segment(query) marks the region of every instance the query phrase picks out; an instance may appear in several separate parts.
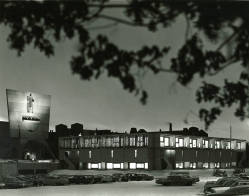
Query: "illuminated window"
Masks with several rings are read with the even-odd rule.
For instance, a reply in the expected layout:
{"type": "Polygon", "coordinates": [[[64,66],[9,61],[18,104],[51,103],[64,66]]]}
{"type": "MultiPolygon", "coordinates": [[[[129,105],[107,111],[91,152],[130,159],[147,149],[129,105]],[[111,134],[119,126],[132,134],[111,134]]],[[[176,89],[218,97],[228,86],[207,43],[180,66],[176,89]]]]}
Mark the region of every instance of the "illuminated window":
{"type": "Polygon", "coordinates": [[[164,144],[167,148],[168,147],[170,143],[169,142],[169,137],[165,137],[164,140],[164,144]]]}
{"type": "Polygon", "coordinates": [[[203,140],[203,148],[208,148],[209,145],[209,141],[207,140],[203,140]]]}
{"type": "Polygon", "coordinates": [[[185,145],[183,146],[188,147],[188,140],[187,142],[185,138],[185,145]]]}
{"type": "Polygon", "coordinates": [[[99,143],[100,147],[105,147],[106,146],[105,142],[106,140],[104,136],[103,136],[99,139],[99,143]]]}
{"type": "Polygon", "coordinates": [[[208,168],[208,163],[206,162],[204,163],[203,164],[203,168],[208,168]]]}
{"type": "Polygon", "coordinates": [[[197,146],[197,140],[195,139],[193,139],[193,148],[196,148],[197,146]]]}
{"type": "Polygon", "coordinates": [[[111,147],[112,145],[112,138],[110,137],[106,137],[106,147],[111,147]]]}
{"type": "Polygon", "coordinates": [[[125,142],[124,143],[125,146],[129,146],[129,137],[127,135],[124,139],[125,142]]]}
{"type": "Polygon", "coordinates": [[[193,148],[193,140],[191,139],[190,138],[189,143],[190,148],[193,148]]]}
{"type": "Polygon", "coordinates": [[[142,136],[138,136],[137,139],[137,146],[140,147],[144,146],[144,137],[142,136]]]}
{"type": "Polygon", "coordinates": [[[91,169],[91,163],[88,163],[88,169],[91,169]]]}
{"type": "Polygon", "coordinates": [[[119,137],[114,137],[113,140],[113,145],[111,146],[115,147],[119,147],[119,137]]]}
{"type": "Polygon", "coordinates": [[[145,163],[145,169],[148,169],[148,163],[145,163]]]}
{"type": "Polygon", "coordinates": [[[130,146],[136,146],[136,142],[135,137],[130,137],[130,146]]]}
{"type": "Polygon", "coordinates": [[[91,147],[91,139],[87,138],[83,141],[85,141],[85,147],[91,147]]]}
{"type": "Polygon", "coordinates": [[[124,145],[124,138],[122,137],[120,137],[120,147],[123,147],[124,145]]]}
{"type": "Polygon", "coordinates": [[[99,168],[99,164],[98,163],[94,164],[96,163],[92,163],[91,166],[92,169],[98,169],[99,168]]]}
{"type": "Polygon", "coordinates": [[[196,142],[198,143],[197,144],[198,148],[201,148],[201,140],[196,142]]]}
{"type": "Polygon", "coordinates": [[[137,150],[134,151],[135,155],[135,158],[137,158],[137,150]]]}
{"type": "Polygon", "coordinates": [[[113,150],[111,150],[111,158],[113,158],[113,150]]]}
{"type": "Polygon", "coordinates": [[[236,141],[231,141],[231,149],[233,149],[233,151],[236,147],[236,141]]]}
{"type": "Polygon", "coordinates": [[[89,158],[90,160],[92,156],[92,152],[90,151],[89,151],[89,158]]]}
{"type": "Polygon", "coordinates": [[[160,136],[160,147],[164,147],[164,137],[162,136],[160,136]]]}
{"type": "Polygon", "coordinates": [[[226,141],[225,143],[224,141],[225,147],[225,149],[230,149],[231,147],[231,142],[230,141],[226,141]]]}
{"type": "Polygon", "coordinates": [[[113,163],[113,168],[116,169],[121,169],[121,164],[119,163],[113,163]]]}
{"type": "Polygon", "coordinates": [[[80,137],[80,147],[83,148],[84,146],[84,138],[82,137],[80,137]]]}
{"type": "Polygon", "coordinates": [[[107,163],[107,169],[113,169],[113,163],[107,163]]]}
{"type": "Polygon", "coordinates": [[[176,168],[182,169],[183,167],[183,162],[178,162],[180,163],[176,163],[176,168]]]}
{"type": "Polygon", "coordinates": [[[121,163],[121,169],[124,169],[124,163],[121,163]]]}
{"type": "Polygon", "coordinates": [[[145,167],[144,163],[137,163],[136,166],[137,169],[144,169],[145,167]]]}
{"type": "Polygon", "coordinates": [[[220,141],[217,141],[216,139],[215,144],[215,149],[220,149],[220,141]]]}
{"type": "Polygon", "coordinates": [[[181,138],[176,138],[176,147],[183,147],[184,145],[183,139],[181,138]]]}
{"type": "Polygon", "coordinates": [[[136,169],[136,163],[129,163],[130,170],[131,169],[136,169]]]}
{"type": "Polygon", "coordinates": [[[196,162],[191,162],[189,167],[195,169],[197,165],[196,162]]]}
{"type": "Polygon", "coordinates": [[[145,146],[148,146],[148,136],[145,136],[145,146]]]}
{"type": "Polygon", "coordinates": [[[220,163],[218,162],[216,163],[214,163],[214,167],[216,168],[220,168],[220,163]]]}
{"type": "Polygon", "coordinates": [[[95,137],[94,136],[91,140],[91,146],[92,148],[97,147],[98,147],[98,139],[95,137]]]}
{"type": "Polygon", "coordinates": [[[240,151],[241,147],[241,142],[237,142],[237,149],[239,149],[240,151]]]}

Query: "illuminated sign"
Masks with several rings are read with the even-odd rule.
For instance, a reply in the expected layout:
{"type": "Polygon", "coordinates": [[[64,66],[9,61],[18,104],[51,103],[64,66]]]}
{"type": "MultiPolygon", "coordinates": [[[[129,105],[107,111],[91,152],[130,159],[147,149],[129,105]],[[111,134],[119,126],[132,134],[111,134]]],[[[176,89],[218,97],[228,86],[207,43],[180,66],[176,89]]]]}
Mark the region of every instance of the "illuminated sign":
{"type": "Polygon", "coordinates": [[[29,93],[31,94],[27,96],[27,113],[33,113],[34,111],[33,112],[34,99],[31,93],[29,93]]]}
{"type": "Polygon", "coordinates": [[[38,117],[30,116],[22,116],[22,120],[25,121],[25,120],[28,121],[38,121],[39,123],[40,119],[38,117]]]}
{"type": "Polygon", "coordinates": [[[24,143],[30,140],[37,140],[46,139],[48,134],[49,128],[50,110],[51,100],[51,96],[32,92],[23,92],[10,89],[6,90],[7,97],[8,111],[8,116],[10,125],[10,137],[17,138],[21,138],[21,142],[24,143]]]}

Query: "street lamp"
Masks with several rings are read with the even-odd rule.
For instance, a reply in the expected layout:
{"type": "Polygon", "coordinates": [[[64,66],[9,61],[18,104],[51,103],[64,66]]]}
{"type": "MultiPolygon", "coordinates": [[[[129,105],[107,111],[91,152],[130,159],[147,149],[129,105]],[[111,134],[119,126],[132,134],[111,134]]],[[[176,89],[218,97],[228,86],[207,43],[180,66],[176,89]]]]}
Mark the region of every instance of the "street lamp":
{"type": "Polygon", "coordinates": [[[35,177],[36,173],[36,158],[34,154],[31,154],[31,160],[33,164],[33,177],[35,177]]]}

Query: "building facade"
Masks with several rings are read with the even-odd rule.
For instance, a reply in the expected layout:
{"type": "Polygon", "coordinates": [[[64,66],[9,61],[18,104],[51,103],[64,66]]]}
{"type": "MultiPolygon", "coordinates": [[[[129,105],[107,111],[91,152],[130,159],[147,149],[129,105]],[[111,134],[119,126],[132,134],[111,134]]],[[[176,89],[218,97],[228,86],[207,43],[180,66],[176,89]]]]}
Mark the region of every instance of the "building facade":
{"type": "Polygon", "coordinates": [[[178,169],[217,168],[221,168],[242,167],[244,162],[246,161],[246,142],[245,140],[221,138],[187,135],[176,135],[172,132],[154,132],[127,134],[128,133],[118,133],[107,135],[99,135],[83,136],[65,137],[59,138],[59,158],[67,163],[68,167],[74,169],[147,169],[151,170],[170,169],[178,169]]]}

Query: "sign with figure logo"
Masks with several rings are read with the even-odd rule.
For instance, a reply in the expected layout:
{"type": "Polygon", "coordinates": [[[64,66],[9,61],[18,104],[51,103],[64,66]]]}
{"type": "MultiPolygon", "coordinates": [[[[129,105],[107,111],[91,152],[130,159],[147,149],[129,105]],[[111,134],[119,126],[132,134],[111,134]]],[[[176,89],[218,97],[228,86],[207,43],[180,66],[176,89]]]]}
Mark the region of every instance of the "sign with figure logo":
{"type": "Polygon", "coordinates": [[[33,110],[34,98],[33,99],[31,92],[27,97],[27,112],[29,113],[33,113],[33,110]]]}
{"type": "Polygon", "coordinates": [[[19,138],[23,141],[33,140],[46,139],[49,129],[50,108],[51,100],[51,95],[44,95],[36,93],[30,92],[22,92],[15,90],[7,89],[6,91],[8,107],[8,114],[10,126],[10,136],[15,138],[19,138]]]}

